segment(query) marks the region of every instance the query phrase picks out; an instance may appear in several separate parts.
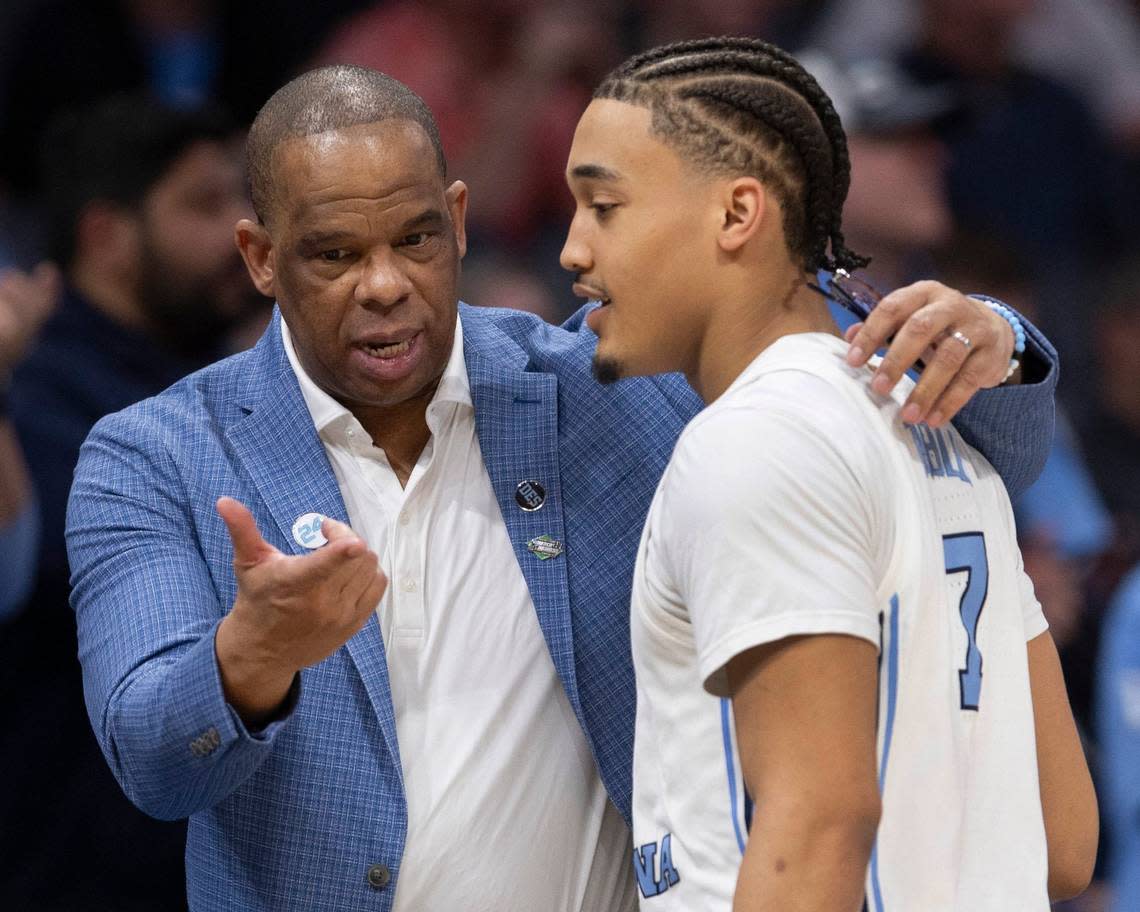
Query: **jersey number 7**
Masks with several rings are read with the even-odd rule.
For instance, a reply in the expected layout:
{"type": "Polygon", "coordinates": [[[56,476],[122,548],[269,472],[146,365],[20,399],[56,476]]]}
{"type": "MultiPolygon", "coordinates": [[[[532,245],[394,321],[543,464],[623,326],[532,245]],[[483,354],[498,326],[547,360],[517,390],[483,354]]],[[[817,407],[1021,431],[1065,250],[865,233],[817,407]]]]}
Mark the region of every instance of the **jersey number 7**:
{"type": "Polygon", "coordinates": [[[945,568],[948,575],[965,572],[967,576],[959,605],[960,618],[967,635],[967,646],[965,667],[959,670],[961,709],[977,711],[979,705],[982,679],[982,656],[977,644],[977,629],[988,591],[988,563],[983,532],[968,532],[943,537],[945,568]]]}

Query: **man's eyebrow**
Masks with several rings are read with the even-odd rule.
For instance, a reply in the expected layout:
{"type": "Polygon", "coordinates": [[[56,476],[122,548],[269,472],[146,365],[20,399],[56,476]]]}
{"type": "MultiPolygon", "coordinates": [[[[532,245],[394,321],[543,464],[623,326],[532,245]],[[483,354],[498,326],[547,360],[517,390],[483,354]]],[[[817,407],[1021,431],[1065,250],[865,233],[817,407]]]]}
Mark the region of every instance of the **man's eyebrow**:
{"type": "Polygon", "coordinates": [[[348,237],[348,233],[340,230],[323,231],[318,229],[304,234],[298,239],[297,246],[302,249],[310,249],[321,248],[332,245],[334,246],[348,237]]]}
{"type": "Polygon", "coordinates": [[[411,232],[421,228],[427,228],[436,227],[442,224],[444,220],[443,213],[438,209],[433,208],[425,211],[413,217],[403,224],[400,231],[407,232],[411,232]]]}
{"type": "Polygon", "coordinates": [[[571,172],[571,177],[583,179],[588,179],[610,181],[617,181],[621,180],[621,176],[617,171],[601,165],[595,164],[581,164],[574,167],[571,172]]]}
{"type": "MultiPolygon", "coordinates": [[[[297,244],[298,248],[305,250],[323,249],[330,246],[334,246],[351,238],[352,232],[338,229],[326,230],[315,229],[302,235],[299,239],[297,244]]],[[[431,208],[412,217],[402,224],[398,231],[403,234],[412,233],[423,228],[434,228],[443,224],[444,218],[441,209],[431,208]]]]}

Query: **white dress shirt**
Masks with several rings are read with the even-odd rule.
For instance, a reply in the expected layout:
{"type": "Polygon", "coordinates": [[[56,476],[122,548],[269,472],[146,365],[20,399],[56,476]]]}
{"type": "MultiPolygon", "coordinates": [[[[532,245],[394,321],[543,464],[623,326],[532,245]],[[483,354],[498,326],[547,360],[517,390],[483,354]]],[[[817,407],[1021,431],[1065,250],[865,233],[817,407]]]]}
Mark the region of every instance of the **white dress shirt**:
{"type": "Polygon", "coordinates": [[[314,383],[301,366],[283,320],[284,346],[342,493],[351,526],[378,556],[391,582],[376,611],[385,645],[408,808],[408,830],[394,907],[397,912],[558,912],[604,912],[634,908],[630,834],[608,799],[586,741],[557,676],[481,455],[463,352],[461,324],[458,317],[452,353],[425,416],[431,435],[404,488],[357,418],[314,383]]]}

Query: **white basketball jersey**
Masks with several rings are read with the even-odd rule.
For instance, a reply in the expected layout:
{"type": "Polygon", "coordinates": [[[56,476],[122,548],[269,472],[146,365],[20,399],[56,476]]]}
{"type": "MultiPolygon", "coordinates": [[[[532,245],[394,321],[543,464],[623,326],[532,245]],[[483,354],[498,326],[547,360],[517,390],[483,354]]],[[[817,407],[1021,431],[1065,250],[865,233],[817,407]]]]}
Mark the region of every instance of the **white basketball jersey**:
{"type": "Polygon", "coordinates": [[[1047,628],[1021,564],[1008,497],[994,469],[951,429],[908,428],[896,416],[912,385],[907,380],[886,400],[869,392],[869,371],[846,366],[843,341],[821,333],[781,337],[683,432],[650,509],[636,562],[631,617],[638,704],[634,769],[634,860],[643,910],[729,910],[753,810],[742,781],[724,672],[728,660],[752,647],[793,635],[839,633],[865,638],[880,648],[878,760],[883,815],[866,879],[866,908],[873,912],[1028,912],[1048,909],[1046,845],[1039,790],[1026,643],[1047,628]]]}

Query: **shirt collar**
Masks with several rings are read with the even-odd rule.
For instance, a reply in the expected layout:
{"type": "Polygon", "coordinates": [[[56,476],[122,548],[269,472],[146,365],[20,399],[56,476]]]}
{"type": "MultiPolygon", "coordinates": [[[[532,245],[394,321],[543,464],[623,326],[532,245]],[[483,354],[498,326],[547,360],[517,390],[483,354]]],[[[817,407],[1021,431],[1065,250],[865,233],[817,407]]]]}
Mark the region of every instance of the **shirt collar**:
{"type": "Polygon", "coordinates": [[[462,322],[457,313],[453,345],[447,364],[429,409],[438,403],[452,403],[474,409],[464,355],[462,322]]]}
{"type": "MultiPolygon", "coordinates": [[[[360,424],[347,408],[338,402],[314,381],[301,364],[294,347],[286,322],[283,317],[280,322],[283,345],[290,365],[297,379],[305,402],[318,434],[333,425],[360,424]]],[[[435,432],[436,417],[440,407],[447,402],[474,411],[468,376],[463,353],[463,338],[462,321],[457,314],[452,350],[436,391],[427,409],[428,426],[435,432]]]]}

